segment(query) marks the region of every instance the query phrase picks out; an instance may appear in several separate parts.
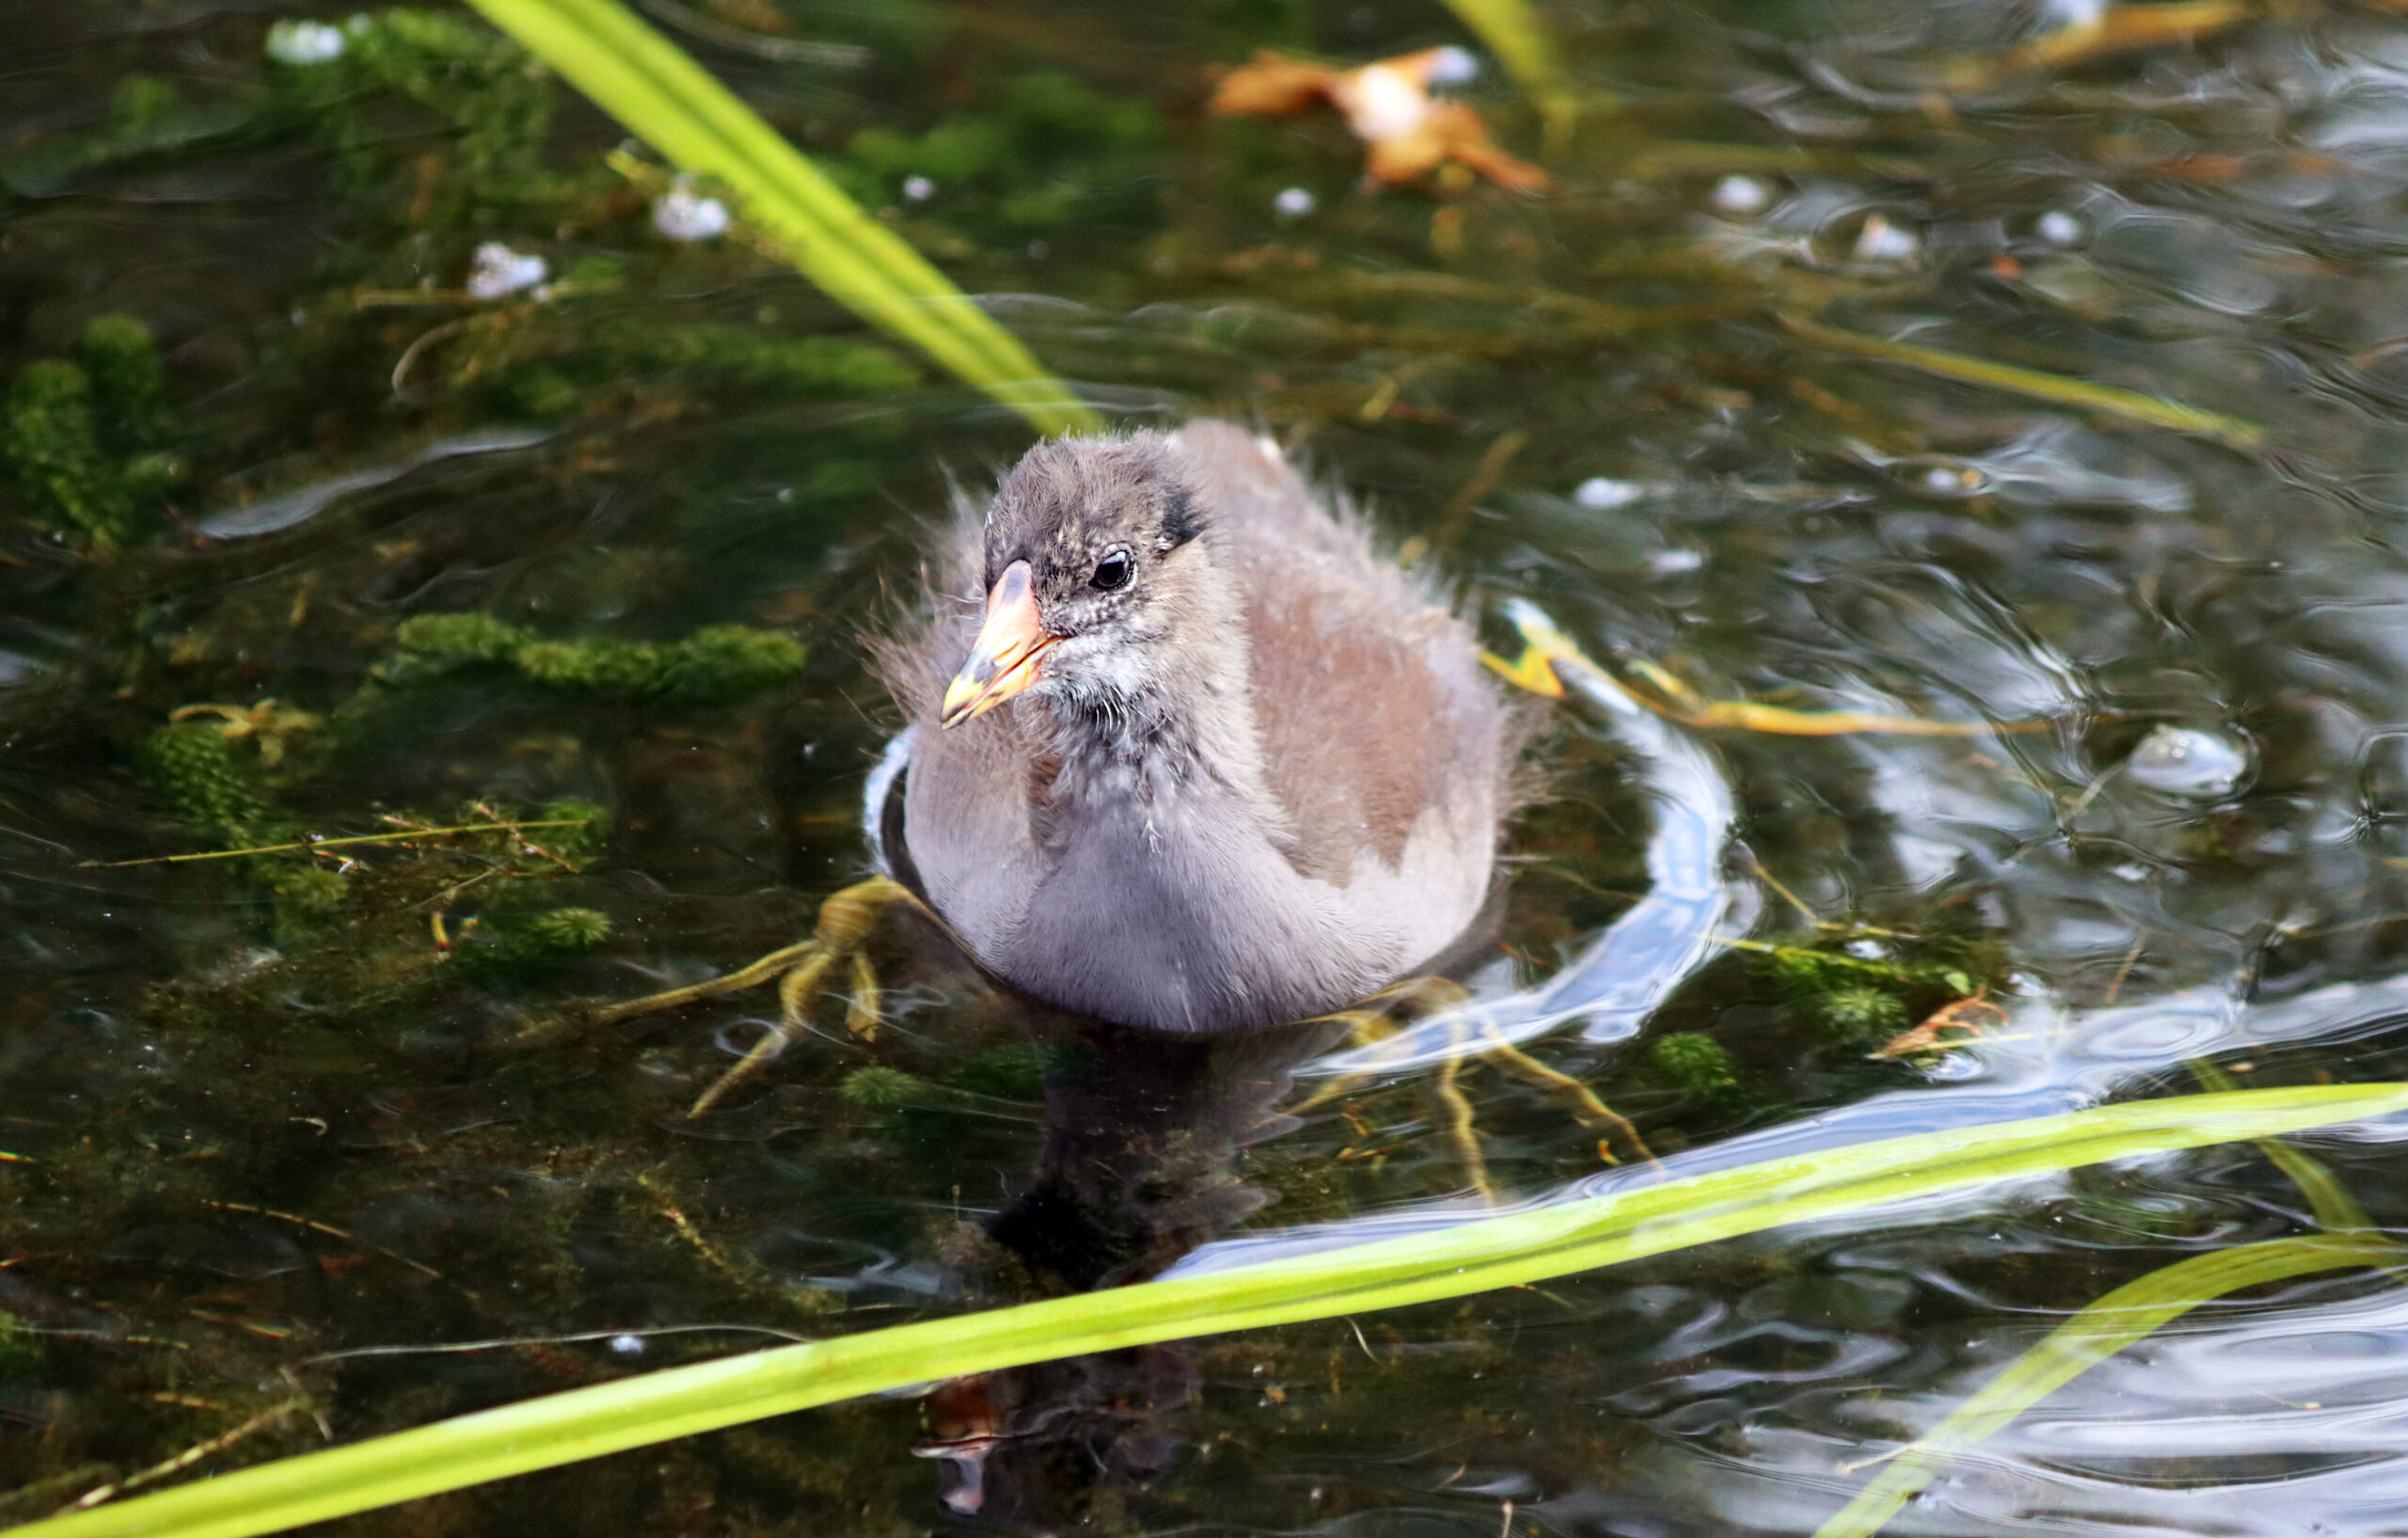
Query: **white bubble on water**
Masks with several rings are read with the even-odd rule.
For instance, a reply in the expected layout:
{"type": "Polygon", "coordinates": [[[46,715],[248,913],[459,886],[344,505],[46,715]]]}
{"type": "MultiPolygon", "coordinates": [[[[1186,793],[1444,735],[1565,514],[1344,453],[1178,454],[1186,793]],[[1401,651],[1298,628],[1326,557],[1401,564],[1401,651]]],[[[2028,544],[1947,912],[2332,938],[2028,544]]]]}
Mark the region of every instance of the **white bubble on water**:
{"type": "Polygon", "coordinates": [[[1434,86],[1465,84],[1476,78],[1480,72],[1480,62],[1474,55],[1460,47],[1450,45],[1439,48],[1428,70],[1427,82],[1434,86]]]}
{"type": "Polygon", "coordinates": [[[477,247],[465,289],[471,298],[482,300],[497,299],[544,283],[549,270],[542,256],[519,254],[501,242],[487,242],[477,247]]]}
{"type": "Polygon", "coordinates": [[[1709,196],[1710,203],[1718,212],[1737,216],[1752,215],[1765,210],[1771,201],[1771,190],[1766,183],[1754,178],[1735,174],[1725,176],[1715,185],[1709,196]]]}
{"type": "Polygon", "coordinates": [[[2250,769],[2250,754],[2246,743],[2211,731],[2160,723],[2145,736],[2125,761],[2125,771],[2133,784],[2159,794],[2185,800],[2212,801],[2230,796],[2244,783],[2250,769]]]}
{"type": "Polygon", "coordinates": [[[1921,238],[1911,230],[1891,222],[1885,215],[1877,213],[1866,216],[1852,253],[1856,261],[1873,262],[1901,262],[1910,261],[1920,253],[1921,238]]]}
{"type": "Polygon", "coordinates": [[[696,195],[689,179],[680,178],[668,192],[656,200],[652,209],[652,222],[657,231],[671,241],[695,242],[715,238],[726,232],[732,220],[728,209],[720,199],[696,195]]]}
{"type": "Polygon", "coordinates": [[[1278,193],[1273,200],[1274,209],[1279,214],[1291,217],[1299,217],[1313,212],[1317,206],[1317,199],[1314,194],[1303,187],[1290,187],[1278,193]]]}
{"type": "Polygon", "coordinates": [[[1601,511],[1609,511],[1625,506],[1639,499],[1644,493],[1644,488],[1638,484],[1603,477],[1594,477],[1581,483],[1573,492],[1573,499],[1581,507],[1601,511]]]}
{"type": "Polygon", "coordinates": [[[346,50],[347,40],[342,28],[312,21],[283,21],[271,25],[264,45],[268,58],[293,67],[328,63],[340,58],[346,50]]]}

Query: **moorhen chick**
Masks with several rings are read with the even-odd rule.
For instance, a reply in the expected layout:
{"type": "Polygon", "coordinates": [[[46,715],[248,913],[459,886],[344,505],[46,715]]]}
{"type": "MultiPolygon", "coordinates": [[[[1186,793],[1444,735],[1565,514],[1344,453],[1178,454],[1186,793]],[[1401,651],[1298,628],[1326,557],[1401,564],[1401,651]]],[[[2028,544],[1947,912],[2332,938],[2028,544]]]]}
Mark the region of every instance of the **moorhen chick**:
{"type": "Polygon", "coordinates": [[[944,613],[887,649],[886,673],[915,729],[904,790],[899,870],[987,970],[1038,1001],[1130,1027],[1208,1034],[1336,1010],[1416,972],[1470,926],[1486,899],[1522,733],[1464,624],[1424,585],[1375,552],[1358,520],[1323,506],[1272,444],[1226,422],[1198,421],[1174,433],[1054,441],[1031,450],[1002,484],[982,528],[964,528],[940,593],[981,593],[983,607],[944,613]]]}

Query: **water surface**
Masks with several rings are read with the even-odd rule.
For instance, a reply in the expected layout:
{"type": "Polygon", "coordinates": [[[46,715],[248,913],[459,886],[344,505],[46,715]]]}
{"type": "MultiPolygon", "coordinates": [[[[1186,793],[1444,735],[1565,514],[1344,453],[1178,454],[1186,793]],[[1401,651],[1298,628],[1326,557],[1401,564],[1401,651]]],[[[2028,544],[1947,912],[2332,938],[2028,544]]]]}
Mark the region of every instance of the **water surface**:
{"type": "MultiPolygon", "coordinates": [[[[849,1332],[1479,1210],[1428,1061],[1343,1085],[1327,1032],[1197,1049],[1033,1016],[904,922],[872,941],[886,1020],[865,1041],[832,1003],[768,1069],[699,1118],[687,1109],[777,1015],[765,991],[607,1029],[548,1030],[575,1007],[709,977],[808,933],[818,900],[867,873],[861,795],[895,722],[858,640],[914,603],[932,521],[1027,446],[1028,431],[738,240],[717,238],[604,165],[621,133],[461,11],[0,4],[0,365],[11,381],[0,561],[0,871],[11,975],[0,1054],[0,1515],[30,1518],[235,1431],[208,1470],[784,1338],[849,1332]],[[161,856],[468,824],[415,843],[131,865],[161,856]]],[[[1657,663],[1701,698],[1959,722],[1966,735],[1794,737],[1558,706],[1494,952],[1465,980],[1679,1165],[2188,1090],[2198,1060],[2252,1086],[2400,1077],[2408,999],[2408,20],[2381,4],[2116,9],[2091,47],[2070,40],[2085,8],[1861,3],[1542,7],[1581,110],[1553,134],[1491,60],[1461,94],[1556,185],[1527,197],[1463,178],[1379,189],[1338,118],[1213,119],[1211,78],[1264,46],[1350,63],[1473,39],[1435,4],[1101,6],[662,0],[650,13],[1121,425],[1220,414],[1259,425],[1460,587],[1503,648],[1509,600],[1535,603],[1607,664],[1657,663]],[[1872,1055],[1972,988],[1982,1039],[1872,1055]]],[[[921,1532],[934,1530],[1656,1535],[1812,1532],[1868,1475],[2075,1308],[2178,1258],[2308,1228],[2300,1190],[2247,1146],[2093,1168],[1448,1305],[1149,1350],[828,1410],[354,1519],[359,1531],[921,1532]]],[[[2408,1361],[2398,1292],[2346,1273],[2219,1302],[2047,1399],[1894,1519],[1901,1533],[2399,1533],[2408,1361]]],[[[1497,1200],[1647,1178],[1633,1149],[1491,1063],[1460,1073],[1497,1200]]],[[[2394,1143],[2370,1134],[2309,1143],[2381,1224],[2403,1222],[2394,1143]]]]}

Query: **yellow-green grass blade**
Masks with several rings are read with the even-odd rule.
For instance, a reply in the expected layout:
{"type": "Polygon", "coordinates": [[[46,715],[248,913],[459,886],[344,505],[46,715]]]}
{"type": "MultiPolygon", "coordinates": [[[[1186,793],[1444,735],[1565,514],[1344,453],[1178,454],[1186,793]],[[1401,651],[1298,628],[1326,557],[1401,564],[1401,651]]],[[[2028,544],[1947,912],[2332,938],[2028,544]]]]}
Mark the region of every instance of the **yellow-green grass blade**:
{"type": "Polygon", "coordinates": [[[1581,104],[1563,70],[1555,39],[1527,0],[1447,0],[1450,9],[1494,53],[1511,78],[1528,94],[1545,119],[1551,142],[1559,139],[1569,127],[1581,104]]]}
{"type": "Polygon", "coordinates": [[[1017,410],[1045,434],[1096,431],[1101,422],[1020,343],[900,237],[874,219],[717,79],[616,0],[470,0],[479,10],[679,169],[715,181],[732,193],[747,224],[786,255],[804,275],[855,312],[915,345],[959,377],[1017,410]]]}
{"type": "MultiPolygon", "coordinates": [[[[2306,1198],[2316,1226],[2327,1233],[2370,1232],[2376,1228],[2370,1216],[2330,1169],[2313,1156],[2279,1139],[2261,1140],[2258,1146],[2300,1190],[2306,1198]]],[[[2202,1086],[2211,1092],[2228,1092],[2240,1088],[2238,1080],[2210,1059],[2196,1059],[2188,1066],[2202,1086]]]]}
{"type": "Polygon", "coordinates": [[[1957,1455],[1992,1435],[2054,1389],[2199,1305],[2245,1288],[2324,1271],[2354,1267],[2395,1267],[2408,1261],[2408,1248],[2372,1235],[2354,1233],[2307,1236],[2266,1242],[2187,1259],[2116,1289],[2080,1311],[1979,1389],[1926,1434],[1896,1455],[1850,1502],[1818,1530],[1815,1538],[1869,1538],[1957,1455]]]}
{"type": "Polygon", "coordinates": [[[876,1392],[1080,1354],[1452,1299],[1805,1221],[1880,1212],[1906,1200],[2115,1159],[2256,1138],[2408,1111],[2408,1084],[2291,1087],[2134,1102],[2024,1120],[1941,1131],[1796,1155],[1312,1255],[750,1354],[575,1390],[250,1468],[120,1504],[69,1514],[10,1530],[19,1538],[240,1538],[876,1392]]]}
{"type": "Polygon", "coordinates": [[[1798,316],[1778,316],[1783,327],[1805,341],[1831,350],[1908,366],[1932,374],[2137,422],[2201,436],[2241,450],[2257,447],[2265,437],[2263,427],[2242,420],[2115,387],[1835,328],[1798,316]]]}

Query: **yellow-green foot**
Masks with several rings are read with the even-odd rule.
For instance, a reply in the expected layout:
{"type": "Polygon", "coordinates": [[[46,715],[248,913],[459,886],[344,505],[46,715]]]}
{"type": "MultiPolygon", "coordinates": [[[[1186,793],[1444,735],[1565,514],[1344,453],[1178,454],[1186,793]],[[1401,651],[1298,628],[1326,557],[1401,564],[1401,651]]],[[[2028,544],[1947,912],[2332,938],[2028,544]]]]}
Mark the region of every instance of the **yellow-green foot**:
{"type": "Polygon", "coordinates": [[[888,878],[876,877],[832,894],[821,905],[812,939],[774,951],[721,977],[606,1007],[594,1014],[595,1023],[607,1025],[682,1007],[686,1005],[778,981],[779,1021],[697,1099],[687,1114],[699,1118],[758,1071],[801,1032],[840,968],[847,980],[846,1024],[852,1037],[864,1041],[874,1039],[880,1019],[880,991],[876,971],[862,947],[886,912],[899,904],[926,912],[917,896],[888,878]]]}

